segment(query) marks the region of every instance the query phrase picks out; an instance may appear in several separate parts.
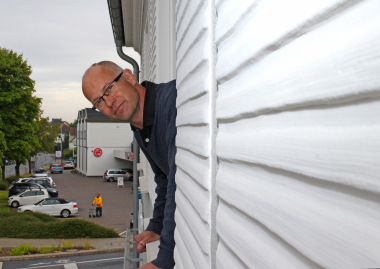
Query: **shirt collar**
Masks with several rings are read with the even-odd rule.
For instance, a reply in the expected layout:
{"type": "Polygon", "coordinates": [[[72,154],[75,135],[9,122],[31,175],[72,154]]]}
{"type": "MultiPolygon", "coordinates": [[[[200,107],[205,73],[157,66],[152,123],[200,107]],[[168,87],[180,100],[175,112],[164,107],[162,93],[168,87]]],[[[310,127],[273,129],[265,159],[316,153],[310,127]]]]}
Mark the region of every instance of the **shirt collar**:
{"type": "MultiPolygon", "coordinates": [[[[155,114],[155,104],[156,84],[148,81],[145,81],[140,84],[146,89],[145,95],[143,113],[143,128],[153,126],[154,122],[155,114]]],[[[134,130],[138,130],[138,128],[134,127],[131,123],[131,129],[134,130]]]]}

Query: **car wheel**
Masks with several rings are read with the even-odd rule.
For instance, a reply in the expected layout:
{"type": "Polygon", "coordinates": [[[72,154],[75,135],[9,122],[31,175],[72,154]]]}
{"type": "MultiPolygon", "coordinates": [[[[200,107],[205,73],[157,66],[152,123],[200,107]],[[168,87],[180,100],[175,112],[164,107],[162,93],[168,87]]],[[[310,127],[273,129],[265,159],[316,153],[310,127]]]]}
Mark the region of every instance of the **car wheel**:
{"type": "Polygon", "coordinates": [[[114,180],[114,178],[110,177],[109,180],[111,182],[115,181],[114,180]]]}
{"type": "Polygon", "coordinates": [[[19,203],[16,201],[15,201],[11,203],[11,207],[14,208],[15,208],[19,207],[19,203]]]}
{"type": "Polygon", "coordinates": [[[63,211],[62,209],[61,215],[64,219],[65,218],[69,217],[71,213],[70,212],[69,210],[65,209],[63,211]]]}
{"type": "Polygon", "coordinates": [[[60,173],[63,173],[63,171],[60,171],[60,173]]]}

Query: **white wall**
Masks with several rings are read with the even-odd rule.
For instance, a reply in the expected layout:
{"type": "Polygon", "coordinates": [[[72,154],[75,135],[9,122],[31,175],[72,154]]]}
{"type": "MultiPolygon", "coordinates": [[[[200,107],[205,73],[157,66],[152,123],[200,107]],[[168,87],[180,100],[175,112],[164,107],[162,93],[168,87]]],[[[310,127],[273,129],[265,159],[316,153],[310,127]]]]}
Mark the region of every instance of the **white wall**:
{"type": "Polygon", "coordinates": [[[358,268],[379,266],[380,260],[379,252],[380,198],[379,193],[380,129],[380,76],[380,38],[379,1],[271,1],[241,1],[237,6],[235,1],[216,1],[218,20],[215,31],[215,40],[218,51],[218,59],[216,65],[216,80],[218,84],[218,97],[216,101],[216,116],[219,128],[216,140],[216,152],[219,164],[216,180],[216,189],[219,199],[216,222],[219,244],[216,258],[217,268],[229,268],[229,262],[252,268],[277,268],[280,263],[282,268],[358,268]]]}
{"type": "Polygon", "coordinates": [[[177,136],[176,140],[177,150],[176,160],[177,168],[176,179],[177,187],[176,198],[177,208],[175,216],[176,224],[176,231],[175,235],[176,247],[175,252],[176,268],[210,268],[212,264],[212,244],[215,250],[216,242],[212,240],[211,227],[214,221],[211,208],[214,200],[212,191],[213,181],[213,165],[212,161],[213,149],[214,124],[212,107],[215,83],[213,77],[214,54],[213,49],[213,11],[210,1],[182,1],[178,0],[176,6],[176,45],[177,57],[176,61],[177,71],[177,88],[178,92],[177,103],[177,136]]]}
{"type": "Polygon", "coordinates": [[[314,268],[352,268],[375,267],[380,263],[379,249],[380,197],[379,179],[380,143],[380,18],[380,2],[375,0],[359,1],[338,0],[310,1],[293,0],[243,1],[222,0],[212,1],[178,1],[176,5],[177,103],[177,175],[175,253],[176,268],[314,268]]]}

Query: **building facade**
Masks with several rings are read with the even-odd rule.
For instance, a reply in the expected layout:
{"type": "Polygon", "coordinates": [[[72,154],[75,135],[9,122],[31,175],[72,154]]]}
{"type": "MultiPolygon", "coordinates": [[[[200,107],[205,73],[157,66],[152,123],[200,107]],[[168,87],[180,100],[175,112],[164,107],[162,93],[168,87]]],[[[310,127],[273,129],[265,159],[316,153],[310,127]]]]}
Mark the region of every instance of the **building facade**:
{"type": "Polygon", "coordinates": [[[132,168],[132,161],[128,159],[125,153],[131,151],[131,144],[133,140],[133,135],[129,123],[113,121],[99,112],[95,111],[90,108],[86,108],[78,112],[77,135],[77,170],[81,173],[87,176],[103,176],[106,169],[119,168],[132,168]]]}
{"type": "MultiPolygon", "coordinates": [[[[177,78],[177,173],[175,251],[176,268],[351,268],[376,267],[380,262],[380,233],[378,228],[380,224],[380,75],[380,2],[375,0],[282,1],[278,0],[255,1],[251,0],[162,0],[130,1],[122,0],[123,14],[126,35],[126,43],[141,54],[142,80],[150,80],[157,83],[177,78]]],[[[155,200],[153,175],[146,161],[142,160],[142,178],[150,204],[155,200]]],[[[142,218],[150,216],[148,206],[142,218]]]]}

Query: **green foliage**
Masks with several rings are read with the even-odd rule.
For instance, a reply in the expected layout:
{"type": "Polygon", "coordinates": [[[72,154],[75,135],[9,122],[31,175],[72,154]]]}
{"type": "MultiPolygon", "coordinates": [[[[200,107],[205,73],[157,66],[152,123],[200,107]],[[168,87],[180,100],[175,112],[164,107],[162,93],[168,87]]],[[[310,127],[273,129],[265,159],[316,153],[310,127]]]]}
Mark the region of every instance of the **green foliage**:
{"type": "MultiPolygon", "coordinates": [[[[38,140],[35,134],[37,127],[37,120],[40,113],[40,109],[41,99],[34,96],[35,91],[34,86],[35,82],[30,77],[32,70],[31,66],[27,64],[27,60],[23,60],[23,55],[4,48],[0,48],[0,119],[1,117],[0,132],[0,151],[2,151],[2,156],[7,156],[8,159],[16,160],[16,173],[18,174],[19,165],[31,156],[31,152],[38,146],[38,140]],[[4,145],[3,140],[6,140],[6,148],[4,145]]],[[[4,165],[2,168],[4,178],[4,165]]]]}
{"type": "Polygon", "coordinates": [[[77,127],[78,120],[76,119],[75,118],[74,122],[70,123],[69,126],[70,127],[77,127]]]}
{"type": "Polygon", "coordinates": [[[21,177],[17,176],[10,176],[6,178],[5,177],[4,181],[8,182],[9,185],[13,183],[12,182],[19,179],[21,177]]]}
{"type": "Polygon", "coordinates": [[[54,252],[55,248],[54,246],[50,247],[43,247],[37,248],[37,252],[42,253],[40,254],[44,254],[54,252]]]}
{"type": "Polygon", "coordinates": [[[12,256],[29,255],[33,252],[35,252],[35,248],[31,246],[23,244],[18,247],[11,249],[9,253],[12,256]]]}
{"type": "Polygon", "coordinates": [[[87,239],[84,244],[84,248],[87,250],[91,249],[92,248],[91,244],[87,239]]]}
{"type": "Polygon", "coordinates": [[[0,237],[15,238],[112,238],[119,237],[118,233],[114,230],[82,219],[74,219],[62,220],[45,214],[34,212],[29,212],[21,213],[12,211],[10,212],[0,212],[0,237]]]}
{"type": "Polygon", "coordinates": [[[73,247],[73,245],[71,241],[70,240],[66,240],[66,242],[63,238],[62,240],[62,244],[64,249],[72,249],[73,247]]]}
{"type": "Polygon", "coordinates": [[[4,191],[7,190],[8,186],[8,182],[6,181],[0,181],[0,190],[4,191]]]}
{"type": "Polygon", "coordinates": [[[65,149],[63,152],[63,157],[64,159],[68,159],[73,156],[73,149],[74,151],[74,155],[76,155],[76,148],[72,149],[65,149]]]}
{"type": "Polygon", "coordinates": [[[64,133],[64,138],[62,146],[63,151],[64,150],[69,148],[69,135],[68,133],[64,133]]]}

